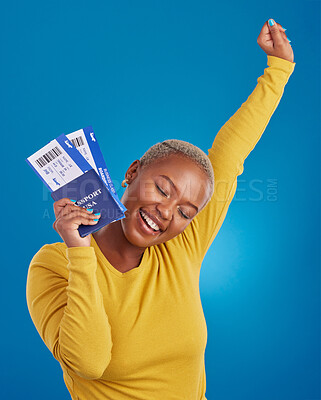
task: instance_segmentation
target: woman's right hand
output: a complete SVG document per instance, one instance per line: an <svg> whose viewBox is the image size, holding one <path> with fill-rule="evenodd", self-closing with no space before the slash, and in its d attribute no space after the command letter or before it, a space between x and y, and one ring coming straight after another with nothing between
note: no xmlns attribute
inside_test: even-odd
<svg viewBox="0 0 321 400"><path fill-rule="evenodd" d="M285 33L285 29L279 24L272 20L275 24L271 26L269 24L269 20L265 22L257 39L257 42L266 54L284 59L293 63L294 61L294 55L293 50Z"/></svg>
<svg viewBox="0 0 321 400"><path fill-rule="evenodd" d="M56 219L53 224L53 227L61 237L67 246L68 247L90 247L91 235L87 235L86 237L82 238L79 234L78 228L80 224L87 225L95 225L99 221L94 221L94 219L99 220L100 216L94 215L92 211L86 211L88 209L77 206L68 198L63 198L53 203L54 211Z"/></svg>

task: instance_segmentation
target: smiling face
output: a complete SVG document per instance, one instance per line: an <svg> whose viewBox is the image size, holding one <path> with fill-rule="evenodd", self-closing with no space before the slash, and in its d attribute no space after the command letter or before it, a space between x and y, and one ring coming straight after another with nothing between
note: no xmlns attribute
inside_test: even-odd
<svg viewBox="0 0 321 400"><path fill-rule="evenodd" d="M121 220L123 232L129 242L138 247L147 247L168 241L181 233L204 206L210 194L210 185L206 173L193 161L185 157L173 154L166 158L160 159L148 165L141 167L139 160L133 161L126 174L128 185L121 200L127 209L125 218Z"/></svg>

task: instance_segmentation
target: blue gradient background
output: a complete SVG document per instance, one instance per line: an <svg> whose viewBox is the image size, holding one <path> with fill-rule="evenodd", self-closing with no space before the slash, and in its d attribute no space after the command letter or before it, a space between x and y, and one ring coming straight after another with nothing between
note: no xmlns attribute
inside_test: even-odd
<svg viewBox="0 0 321 400"><path fill-rule="evenodd" d="M2 2L1 65L1 114L4 157L2 181L3 198L2 227L2 349L1 398L6 399L69 399L60 367L40 338L29 316L25 298L25 289L28 266L33 254L44 244L61 240L52 228L53 220L52 201L44 185L25 162L25 158L57 135L92 125L99 140L112 177L121 197L120 183L130 163L141 156L153 143L170 138L187 140L207 151L219 129L250 95L267 65L267 57L256 41L264 22L271 17L286 27L295 55L296 68L285 89L284 95L263 136L245 163L236 194L223 225L203 263L200 282L201 296L208 327L208 341L206 353L207 395L208 400L320 400L320 1L219 2L207 1L79 1L20 1ZM272 191L271 180L277 183L276 200L272 201L268 196Z"/></svg>

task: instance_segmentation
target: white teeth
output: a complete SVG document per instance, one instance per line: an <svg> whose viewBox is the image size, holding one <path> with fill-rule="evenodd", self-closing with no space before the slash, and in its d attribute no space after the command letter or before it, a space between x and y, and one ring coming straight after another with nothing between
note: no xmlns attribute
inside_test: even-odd
<svg viewBox="0 0 321 400"><path fill-rule="evenodd" d="M148 224L149 226L155 230L160 230L160 229L157 224L152 221L141 209L140 212L144 219Z"/></svg>

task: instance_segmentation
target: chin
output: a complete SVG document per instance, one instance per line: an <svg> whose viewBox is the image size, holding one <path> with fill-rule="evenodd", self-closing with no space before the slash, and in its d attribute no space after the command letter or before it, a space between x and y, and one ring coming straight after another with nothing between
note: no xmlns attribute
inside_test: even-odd
<svg viewBox="0 0 321 400"><path fill-rule="evenodd" d="M124 218L121 222L122 229L125 237L129 243L137 247L143 247L145 248L156 244L163 243L160 239L161 232L155 233L149 232L145 228L142 222L138 219L132 219L132 220Z"/></svg>

